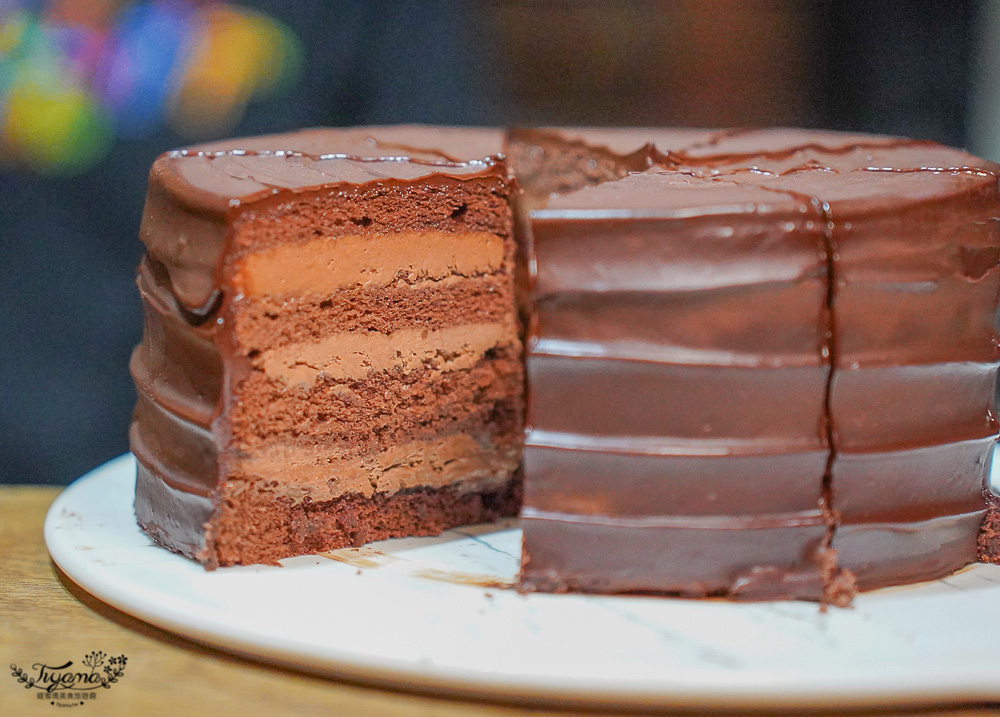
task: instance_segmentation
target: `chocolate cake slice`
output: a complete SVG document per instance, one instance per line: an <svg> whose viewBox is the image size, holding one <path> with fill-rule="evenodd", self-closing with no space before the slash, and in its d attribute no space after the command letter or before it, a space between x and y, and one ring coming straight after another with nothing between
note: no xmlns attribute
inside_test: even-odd
<svg viewBox="0 0 1000 717"><path fill-rule="evenodd" d="M517 512L522 429L523 368L514 299L514 246L508 177L499 155L501 135L493 131L390 128L379 130L315 130L166 154L154 164L142 232L148 251L138 278L146 309L146 331L131 363L139 394L131 442L139 463L136 509L140 524L157 542L212 566L264 562L396 536L435 534L450 526L486 521Z"/></svg>
<svg viewBox="0 0 1000 717"><path fill-rule="evenodd" d="M533 280L533 316L527 348L529 392L522 584L533 591L652 592L694 596L822 598L828 557L828 520L823 509L824 476L829 449L825 420L825 395L828 376L825 243L821 210L805 200L744 183L720 181L670 169L677 144L647 148L647 169L635 172L635 151L621 157L634 171L605 182L562 180L562 192L535 199L527 220ZM664 140L692 144L698 137L679 133ZM530 150L512 153L515 171ZM580 134L565 140L579 151Z"/></svg>

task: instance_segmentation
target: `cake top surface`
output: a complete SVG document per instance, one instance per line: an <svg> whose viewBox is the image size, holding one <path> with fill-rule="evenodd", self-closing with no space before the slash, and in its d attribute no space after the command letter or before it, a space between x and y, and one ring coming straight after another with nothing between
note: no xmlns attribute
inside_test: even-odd
<svg viewBox="0 0 1000 717"><path fill-rule="evenodd" d="M309 128L287 133L221 140L188 147L189 153L241 150L269 151L286 150L312 155L339 153L363 157L383 157L387 156L408 157L419 160L461 162L485 158L499 152L503 139L503 130L488 128L412 125L389 125L383 126L336 128Z"/></svg>
<svg viewBox="0 0 1000 717"><path fill-rule="evenodd" d="M356 184L387 180L411 181L434 175L446 175L461 178L502 174L502 169L495 159L502 151L502 132L490 129L411 126L336 129L316 128L289 133L207 143L161 155L153 165L152 180L195 210L221 213L232 207L268 196L282 190L302 190L334 184Z"/></svg>
<svg viewBox="0 0 1000 717"><path fill-rule="evenodd" d="M645 146L653 145L662 152L675 151L707 143L719 134L718 130L692 128L624 127L549 127L547 128L514 128L510 133L515 140L526 142L570 142L593 149L605 150L620 155L630 155Z"/></svg>
<svg viewBox="0 0 1000 717"><path fill-rule="evenodd" d="M793 128L772 128L766 129L738 128L713 132L703 140L682 148L684 154L689 157L741 156L751 157L765 154L784 153L791 150L835 151L857 146L884 147L902 146L922 143L911 140L888 136L834 131Z"/></svg>
<svg viewBox="0 0 1000 717"><path fill-rule="evenodd" d="M768 211L783 206L819 201L839 204L842 211L867 211L944 198L979 187L996 186L1000 167L965 152L934 143L883 136L791 129L705 131L699 130L629 130L543 130L550 135L563 134L567 141L611 151L621 163L621 177L551 194L534 209L536 218L672 217L702 213L715 214ZM636 155L641 137L654 138L646 158L648 168L636 172Z"/></svg>
<svg viewBox="0 0 1000 717"><path fill-rule="evenodd" d="M633 172L620 179L550 197L545 206L534 211L535 218L543 219L548 217L587 218L647 217L668 218L679 218L696 214L724 214L758 212L766 212L778 205L797 205L799 202L785 194L771 191L754 183L742 183L658 168L642 172Z"/></svg>
<svg viewBox="0 0 1000 717"><path fill-rule="evenodd" d="M685 201L708 204L736 200L732 184L759 186L772 179L802 172L810 175L790 182L805 194L828 194L837 199L889 196L927 197L952 190L965 178L998 176L1000 168L967 153L933 143L882 136L796 129L720 130L654 128L544 128L511 131L512 140L535 145L541 154L570 150L614 166L598 181L603 191L580 186L581 197L568 190L546 202L550 208L608 201L620 208L628 192L608 181L641 171L646 177L625 183L629 192L644 187L634 195L637 209L648 210L659 204L669 212ZM153 166L152 181L194 210L218 213L284 190L297 191L338 184L357 184L389 180L412 181L436 175L466 178L505 173L497 158L506 150L504 131L496 129L403 125L338 129L316 128L287 133L207 143L163 154ZM671 181L658 176L665 171L727 181L704 186L714 197L689 190L678 196L662 191L667 186L691 190L698 183L684 180ZM746 202L764 198L759 190L748 190ZM892 176L919 172L919 177ZM531 176L521 181L531 185Z"/></svg>

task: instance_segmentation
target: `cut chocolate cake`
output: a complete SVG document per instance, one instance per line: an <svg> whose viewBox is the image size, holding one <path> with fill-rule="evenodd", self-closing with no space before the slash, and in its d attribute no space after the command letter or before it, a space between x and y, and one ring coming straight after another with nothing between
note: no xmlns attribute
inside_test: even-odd
<svg viewBox="0 0 1000 717"><path fill-rule="evenodd" d="M1000 522L985 483L987 455L997 434L992 405L998 358L994 322L1000 290L998 166L938 145L883 137L793 130L469 130L417 126L303 132L228 142L164 155L154 165L143 228L148 253L138 276L147 314L145 336L132 361L140 396L131 441L139 463L136 508L140 524L155 540L210 566L262 562L395 536L428 534L518 511L523 441L525 554L520 586L525 590L653 593L745 599L804 598L844 604L855 591L943 576L977 559L998 560ZM522 362L519 315L528 339Z"/></svg>
<svg viewBox="0 0 1000 717"><path fill-rule="evenodd" d="M356 132L317 131L168 154L154 165L142 232L149 250L138 277L146 308L146 333L131 363L140 394L131 439L139 464L136 509L141 526L160 543L212 566L263 562L395 536L435 534L448 527L516 513L522 433L523 368L513 293L514 245L507 176L497 155L501 135L490 131L449 132L437 152L418 155L400 144L437 139L433 131L385 132L383 146Z"/></svg>

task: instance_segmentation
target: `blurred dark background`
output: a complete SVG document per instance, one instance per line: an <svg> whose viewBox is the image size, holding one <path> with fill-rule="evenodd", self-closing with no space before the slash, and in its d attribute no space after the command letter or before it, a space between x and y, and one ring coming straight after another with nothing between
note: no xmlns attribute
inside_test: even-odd
<svg viewBox="0 0 1000 717"><path fill-rule="evenodd" d="M1000 15L996 2L686 0L682 1L388 2L232 2L80 0L0 3L0 483L64 483L125 450L134 394L126 362L141 333L141 315L132 277L142 249L137 237L148 167L165 150L213 137L274 132L305 126L387 123L751 126L792 125L898 134L969 147L995 160L1000 139L1000 72L993 42L1000 42Z"/></svg>

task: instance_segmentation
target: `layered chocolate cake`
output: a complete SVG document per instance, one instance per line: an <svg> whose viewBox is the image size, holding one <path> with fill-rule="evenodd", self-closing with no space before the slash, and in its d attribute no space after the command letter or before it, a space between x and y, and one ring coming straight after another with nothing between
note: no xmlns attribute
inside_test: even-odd
<svg viewBox="0 0 1000 717"><path fill-rule="evenodd" d="M1000 524L985 483L987 457L996 435L992 404L998 357L994 322L1000 292L998 166L938 145L883 137L791 130L481 130L387 127L312 131L223 143L164 155L154 165L142 234L149 250L138 277L147 313L145 336L132 361L140 396L131 438L139 464L136 505L140 525L159 543L213 566L260 562L401 535L421 535L517 512L523 447L524 590L634 592L747 599L804 598L842 604L860 590L943 576L973 561L998 559Z"/></svg>
<svg viewBox="0 0 1000 717"><path fill-rule="evenodd" d="M262 562L396 536L436 534L451 526L490 520L517 512L522 431L523 370L514 301L514 244L508 173L496 158L502 137L496 132L384 131L378 144L359 132L312 131L166 154L154 164L142 229L148 252L138 276L146 314L145 336L131 361L139 395L130 441L139 463L136 506L139 523L157 542L213 566ZM423 153L397 143L404 141L439 148Z"/></svg>

